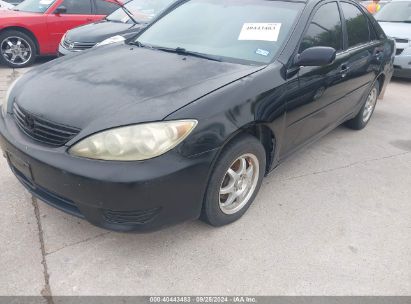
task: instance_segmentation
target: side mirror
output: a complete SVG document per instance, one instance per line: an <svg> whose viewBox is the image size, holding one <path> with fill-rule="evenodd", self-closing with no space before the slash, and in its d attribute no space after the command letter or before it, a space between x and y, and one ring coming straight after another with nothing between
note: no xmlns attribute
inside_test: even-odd
<svg viewBox="0 0 411 304"><path fill-rule="evenodd" d="M335 60L336 56L336 50L331 47L312 47L305 50L300 54L298 54L295 61L295 65L302 66L322 66L330 64Z"/></svg>
<svg viewBox="0 0 411 304"><path fill-rule="evenodd" d="M64 6L60 6L54 11L54 15L55 14L57 15L64 14L67 12L67 8Z"/></svg>

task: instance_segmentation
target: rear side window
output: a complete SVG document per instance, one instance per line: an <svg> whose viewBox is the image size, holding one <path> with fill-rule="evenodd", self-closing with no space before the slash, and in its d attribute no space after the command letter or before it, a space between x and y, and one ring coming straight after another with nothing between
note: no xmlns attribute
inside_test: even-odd
<svg viewBox="0 0 411 304"><path fill-rule="evenodd" d="M367 43L371 40L370 37L370 32L368 20L366 16L360 11L360 9L353 5L348 3L342 2L341 5L342 9L346 22L348 38L348 47L353 47L358 45Z"/></svg>
<svg viewBox="0 0 411 304"><path fill-rule="evenodd" d="M62 4L60 5L66 7L67 11L66 14L90 15L92 10L91 5L91 1L89 0L64 0Z"/></svg>
<svg viewBox="0 0 411 304"><path fill-rule="evenodd" d="M338 6L336 2L332 2L324 5L319 8L316 12L301 43L299 51L300 53L306 49L312 47L321 46L332 47L337 50L342 50L342 25L339 11Z"/></svg>
<svg viewBox="0 0 411 304"><path fill-rule="evenodd" d="M96 1L97 9L96 14L99 15L108 15L112 13L119 8L119 6L113 3L102 0L98 0Z"/></svg>

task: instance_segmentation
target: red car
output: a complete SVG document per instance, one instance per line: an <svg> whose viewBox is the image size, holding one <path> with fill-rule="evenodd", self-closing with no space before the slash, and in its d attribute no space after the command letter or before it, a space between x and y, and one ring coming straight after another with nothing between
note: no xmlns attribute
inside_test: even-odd
<svg viewBox="0 0 411 304"><path fill-rule="evenodd" d="M59 43L63 35L69 30L75 27L100 20L118 8L117 4L103 0L26 0L11 10L0 11L0 49L1 53L0 60L5 64L14 68L26 67L33 63L37 56L56 55L58 50Z"/></svg>

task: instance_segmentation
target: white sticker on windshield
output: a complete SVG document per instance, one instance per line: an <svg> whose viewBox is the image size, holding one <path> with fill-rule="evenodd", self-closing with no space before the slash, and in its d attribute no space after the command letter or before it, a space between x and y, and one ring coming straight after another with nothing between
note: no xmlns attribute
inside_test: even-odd
<svg viewBox="0 0 411 304"><path fill-rule="evenodd" d="M256 52L256 54L264 56L268 56L270 53L269 51L262 49L257 49Z"/></svg>
<svg viewBox="0 0 411 304"><path fill-rule="evenodd" d="M281 23L245 23L237 40L245 40L266 41L270 41L274 42L278 40L279 32L280 34Z"/></svg>
<svg viewBox="0 0 411 304"><path fill-rule="evenodd" d="M55 0L40 0L39 4L40 3L42 5L49 5Z"/></svg>

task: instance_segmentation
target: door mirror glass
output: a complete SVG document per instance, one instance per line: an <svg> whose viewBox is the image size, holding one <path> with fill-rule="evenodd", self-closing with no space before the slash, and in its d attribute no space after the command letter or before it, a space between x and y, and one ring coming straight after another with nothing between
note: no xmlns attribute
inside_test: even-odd
<svg viewBox="0 0 411 304"><path fill-rule="evenodd" d="M335 61L336 55L336 50L331 47L323 47L319 46L317 47L313 47L305 49L302 53L297 55L295 62L295 65L300 66L322 66L330 64Z"/></svg>
<svg viewBox="0 0 411 304"><path fill-rule="evenodd" d="M67 12L67 8L64 6L59 6L55 11L54 13L58 15L61 14L65 14Z"/></svg>

